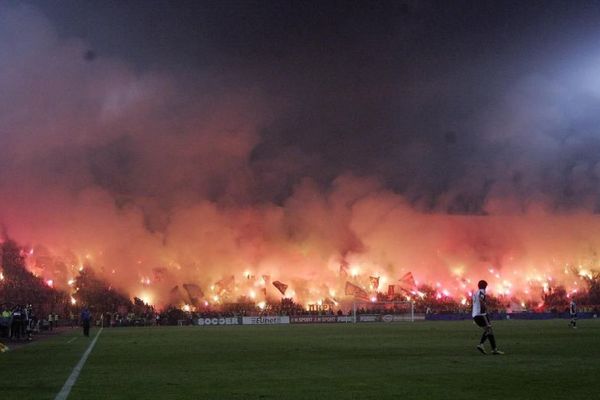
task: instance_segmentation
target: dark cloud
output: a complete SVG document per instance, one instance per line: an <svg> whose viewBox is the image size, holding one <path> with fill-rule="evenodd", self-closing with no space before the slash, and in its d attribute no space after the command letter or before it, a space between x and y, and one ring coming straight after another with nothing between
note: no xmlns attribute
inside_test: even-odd
<svg viewBox="0 0 600 400"><path fill-rule="evenodd" d="M36 163L50 162L60 172L78 158L91 182L117 194L185 198L189 195L237 202L274 201L281 204L300 180L308 176L325 187L344 172L376 177L423 209L485 214L488 195L510 196L525 208L529 197L541 196L558 209L587 207L595 193L597 94L584 85L574 86L566 56L581 64L582 41L595 41L590 28L600 14L596 7L578 7L556 1L541 7L535 4L482 2L380 2L374 3L328 2L318 5L301 2L156 2L145 8L134 2L105 2L98 4L62 1L54 5L32 1L35 8L19 5L9 6L3 36L17 38L11 48L6 46L4 92L10 94L12 115L30 108L29 119L14 132L5 133L17 154L58 145L63 155L52 161L45 155L36 157ZM180 149L218 144L245 150L222 149L228 156L213 159L201 150L184 154ZM20 63L27 66L29 79L10 79L10 70ZM46 132L32 143L25 132L44 124ZM166 189L144 180L148 173L161 179ZM227 170L242 168L245 182L239 182ZM238 132L249 127L253 132L243 145ZM50 105L60 107L53 119L44 114ZM82 146L65 143L74 134ZM260 113L253 116L250 104L259 105ZM27 35L22 35L20 26L29 26ZM35 99L22 94L37 91Z"/></svg>

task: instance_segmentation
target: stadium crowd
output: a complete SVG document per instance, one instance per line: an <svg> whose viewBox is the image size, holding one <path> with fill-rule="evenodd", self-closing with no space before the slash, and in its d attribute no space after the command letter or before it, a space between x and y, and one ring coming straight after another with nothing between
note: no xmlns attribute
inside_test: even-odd
<svg viewBox="0 0 600 400"><path fill-rule="evenodd" d="M41 321L34 312L32 305L16 305L12 307L7 304L3 304L1 309L0 320L0 337L18 341L21 340L32 340L32 334L39 331Z"/></svg>
<svg viewBox="0 0 600 400"><path fill-rule="evenodd" d="M192 324L197 318L260 316L269 315L274 316L349 315L355 311L350 303L343 306L328 298L320 304L304 306L288 298L268 300L257 304L254 300L243 298L227 303L211 305L195 298L183 305L180 298L159 312L152 306L137 298L132 299L125 294L115 290L90 269L82 268L73 280L71 293L56 289L26 268L25 263L26 252L11 240L0 243L1 268L0 283L0 338L25 342L31 340L35 334L64 326L76 327L81 325L82 312L85 308L91 325L107 327ZM569 302L575 299L581 312L599 313L600 295L600 273L586 280L588 288L574 295L566 292L564 287L549 287L543 294L542 301L520 303L519 309L512 308L516 301L506 297L487 296L487 305L491 313L522 312L542 312L561 313L567 311ZM413 290L395 294L393 298L384 293L378 293L375 304L363 300L356 310L356 314L381 313L388 310L378 310L378 303L393 301L406 301L409 296L414 303L414 312L421 314L469 314L471 305L469 299L459 299L443 295L434 287L422 285Z"/></svg>

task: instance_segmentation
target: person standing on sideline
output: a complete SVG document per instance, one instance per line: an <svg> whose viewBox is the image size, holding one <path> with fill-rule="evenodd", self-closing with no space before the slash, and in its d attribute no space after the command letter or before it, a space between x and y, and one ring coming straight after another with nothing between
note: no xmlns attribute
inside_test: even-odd
<svg viewBox="0 0 600 400"><path fill-rule="evenodd" d="M49 330L52 331L54 326L53 319L53 314L50 312L48 315Z"/></svg>
<svg viewBox="0 0 600 400"><path fill-rule="evenodd" d="M569 308L570 317L571 319L569 324L572 328L576 329L577 328L576 324L577 318L577 308L576 304L574 300L571 300Z"/></svg>
<svg viewBox="0 0 600 400"><path fill-rule="evenodd" d="M17 305L13 310L12 316L11 331L11 337L15 339L20 339L21 337L21 329L22 313L23 313L22 309L20 305Z"/></svg>
<svg viewBox="0 0 600 400"><path fill-rule="evenodd" d="M485 342L488 338L492 348L492 354L497 355L501 355L505 353L497 349L494 333L491 323L487 314L486 305L486 289L488 285L485 280L480 280L478 283L478 290L473 294L472 303L472 316L475 323L484 330L479 345L476 346L477 350L484 354L487 354L484 345Z"/></svg>
<svg viewBox="0 0 600 400"><path fill-rule="evenodd" d="M81 319L83 328L83 332L86 337L89 337L90 327L91 318L91 314L87 307L82 310L81 317Z"/></svg>

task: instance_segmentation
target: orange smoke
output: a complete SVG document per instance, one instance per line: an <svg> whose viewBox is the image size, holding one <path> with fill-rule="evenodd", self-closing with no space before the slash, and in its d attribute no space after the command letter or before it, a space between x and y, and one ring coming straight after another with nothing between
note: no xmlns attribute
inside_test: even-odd
<svg viewBox="0 0 600 400"><path fill-rule="evenodd" d="M402 285L410 271L416 284L430 283L441 296L450 296L458 300L467 297L479 279L487 279L492 293L519 299L538 298L549 286L564 285L570 293L582 286L581 277L598 268L596 252L600 245L600 218L587 214L553 215L538 213L504 216L456 216L420 213L408 206L402 197L378 186L369 180L346 176L338 179L330 193L322 193L308 181L301 184L282 207L269 204L253 207L225 207L206 201L174 211L165 233L150 233L134 210L118 211L101 193L74 207L77 223L55 216L42 230L20 228L14 238L33 245L28 254L28 267L56 287L68 288L80 268L92 268L114 286L158 305L164 305L172 301L172 288L195 284L197 296L209 303L235 301L242 296L256 302L289 297L306 305L328 300L345 301L345 284L350 282L370 293L387 293L389 285ZM289 285L284 295L271 281Z"/></svg>
<svg viewBox="0 0 600 400"><path fill-rule="evenodd" d="M321 126L296 125L294 112L285 113L287 93L267 94L253 82L241 83L239 77L203 70L184 76L163 70L141 69L109 57L84 58L90 47L81 40L61 38L46 18L30 6L0 7L0 228L31 251L26 252L28 267L52 286L70 291L78 272L89 267L115 287L156 305L166 305L188 295L208 303L223 303L245 297L259 303L286 296L304 304L337 303L344 300L347 281L372 297L375 290L388 294L410 271L416 284L430 283L439 295L464 300L479 278L488 280L491 292L517 298L538 298L546 287L562 284L571 292L582 286L581 277L597 269L600 246L600 218L591 212L595 206L598 167L595 163L570 170L572 200L582 211L554 213L549 198L555 187L543 180L552 178L541 161L562 154L562 147L543 135L528 134L531 126L539 126L547 113L529 111L535 100L519 108L513 129L505 120L514 115L510 100L509 112L491 112L501 122L481 123L482 139L472 147L488 151L463 163L471 146L452 152L453 143L438 147L435 158L428 140L405 145L386 154L392 159L399 153L407 159L399 178L421 195L433 186L440 191L426 213L416 209L413 202L382 184L376 167L358 177L334 163L321 162L329 153L313 154L301 142L302 129L328 130ZM435 212L465 194L481 200L474 211L490 213L486 216L461 216ZM470 172L462 175L460 168L437 182L437 170L430 164L439 158L447 167L460 164ZM505 147L504 135L512 141L506 158L495 158L497 146ZM288 140L269 142L269 129L281 131ZM343 136L334 136L325 143L343 143ZM335 119L352 121L354 116L344 113ZM360 126L360 135L369 135L368 128ZM434 183L419 185L429 177ZM549 107L553 123L555 107ZM418 126L405 128L419 133Z"/></svg>

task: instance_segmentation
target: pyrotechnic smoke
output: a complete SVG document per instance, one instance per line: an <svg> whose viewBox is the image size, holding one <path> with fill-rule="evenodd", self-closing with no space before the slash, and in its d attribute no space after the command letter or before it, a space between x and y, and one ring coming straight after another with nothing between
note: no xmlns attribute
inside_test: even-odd
<svg viewBox="0 0 600 400"><path fill-rule="evenodd" d="M92 268L115 286L151 302L165 305L175 286L196 285L209 303L244 295L256 299L284 296L266 280L288 284L286 295L305 303L331 298L343 299L346 280L369 290L369 276L379 277L382 291L410 271L419 283L429 283L458 297L468 292L479 278L489 279L492 291L513 295L538 295L545 282L557 282L574 291L580 284L578 275L598 267L597 251L600 247L600 220L597 216L600 142L590 131L595 120L560 108L566 90L560 83L526 78L460 126L461 130L421 139L413 138L391 150L393 161L382 161L380 167L358 172L315 154L307 156L302 146L280 145L263 154L277 154L257 159L257 149L264 145L264 130L282 126L284 106L256 85L229 84L228 76L205 70L202 75L181 77L157 70L138 71L125 62L96 53L82 40L60 38L47 20L33 8L0 6L0 221L13 239L31 247L29 267L62 288L83 268ZM305 165L314 161L324 175L336 177L326 182ZM426 105L432 95L425 90L415 101ZM216 283L232 276L225 288ZM571 96L582 99L587 93L577 92ZM591 97L587 104L598 104L598 97ZM389 184L396 178L402 188Z"/></svg>

